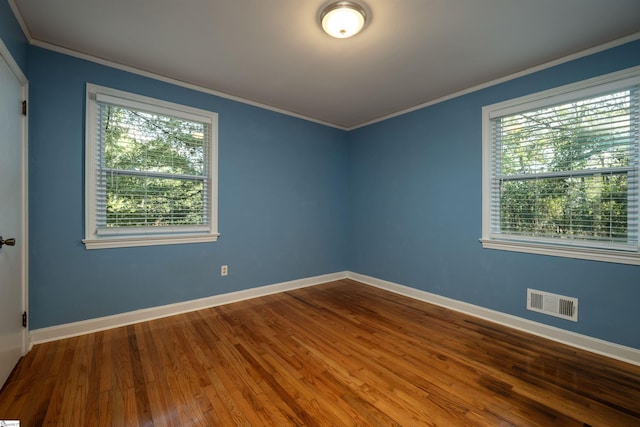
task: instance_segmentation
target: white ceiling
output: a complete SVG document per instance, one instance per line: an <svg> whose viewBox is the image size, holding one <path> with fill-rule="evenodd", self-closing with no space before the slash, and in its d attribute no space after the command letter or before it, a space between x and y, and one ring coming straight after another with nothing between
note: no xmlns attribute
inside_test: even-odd
<svg viewBox="0 0 640 427"><path fill-rule="evenodd" d="M322 32L318 22L319 9L329 2L322 0L11 0L33 44L58 46L304 116L342 128L351 128L473 86L627 36L640 38L640 0L364 0L372 18L362 33L350 39L333 39Z"/></svg>

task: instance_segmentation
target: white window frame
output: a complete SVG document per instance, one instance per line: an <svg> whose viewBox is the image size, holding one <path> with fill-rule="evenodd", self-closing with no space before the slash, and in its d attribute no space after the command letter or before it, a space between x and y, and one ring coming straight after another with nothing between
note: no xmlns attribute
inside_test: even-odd
<svg viewBox="0 0 640 427"><path fill-rule="evenodd" d="M139 95L93 84L87 83L86 87L85 146L85 237L82 241L87 249L95 249L209 242L215 242L219 236L218 227L218 119L217 113ZM122 233L116 233L106 230L99 231L97 225L97 166L96 162L99 146L97 139L96 119L97 98L106 102L113 103L126 107L140 108L150 112L188 119L193 119L210 124L209 159L208 193L209 197L209 226L179 227L163 227L160 232L155 226L151 233L143 227Z"/></svg>
<svg viewBox="0 0 640 427"><path fill-rule="evenodd" d="M491 119L558 104L562 102L570 102L580 98L595 96L601 93L640 84L640 66L621 71L552 89L486 106L482 108L482 167L483 171L482 182L482 236L480 240L484 248L581 259L636 265L640 265L640 248L622 250L614 247L610 248L596 247L588 242L572 241L570 245L549 242L548 240L504 235L491 234L491 214L493 143ZM638 163L633 165L638 173Z"/></svg>

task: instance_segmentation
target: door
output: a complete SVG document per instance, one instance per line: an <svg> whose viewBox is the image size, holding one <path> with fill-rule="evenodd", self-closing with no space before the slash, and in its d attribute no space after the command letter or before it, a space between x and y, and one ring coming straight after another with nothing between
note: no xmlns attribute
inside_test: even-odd
<svg viewBox="0 0 640 427"><path fill-rule="evenodd" d="M0 234L3 240L15 239L15 245L3 244L0 248L0 387L3 385L15 365L25 351L25 330L22 326L22 314L25 304L24 280L26 275L25 232L25 168L23 144L23 132L24 120L21 109L23 86L8 64L13 62L12 58L7 59L6 49L1 49L0 54ZM22 75L21 80L27 83Z"/></svg>

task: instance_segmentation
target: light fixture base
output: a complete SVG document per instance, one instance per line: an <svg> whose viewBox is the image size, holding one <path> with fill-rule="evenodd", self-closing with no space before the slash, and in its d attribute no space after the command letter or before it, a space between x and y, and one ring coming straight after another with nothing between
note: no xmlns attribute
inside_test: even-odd
<svg viewBox="0 0 640 427"><path fill-rule="evenodd" d="M335 38L349 38L359 33L365 26L367 19L367 13L364 7L358 3L351 1L337 1L330 4L323 8L320 17L320 22L323 29L327 34Z"/></svg>

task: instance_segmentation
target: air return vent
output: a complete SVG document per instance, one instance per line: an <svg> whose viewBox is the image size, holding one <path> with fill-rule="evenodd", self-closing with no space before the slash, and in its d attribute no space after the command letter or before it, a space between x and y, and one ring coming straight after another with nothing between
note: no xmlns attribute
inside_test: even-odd
<svg viewBox="0 0 640 427"><path fill-rule="evenodd" d="M577 298L573 298L536 290L528 289L527 292L527 309L530 310L577 322L578 320L578 302Z"/></svg>

